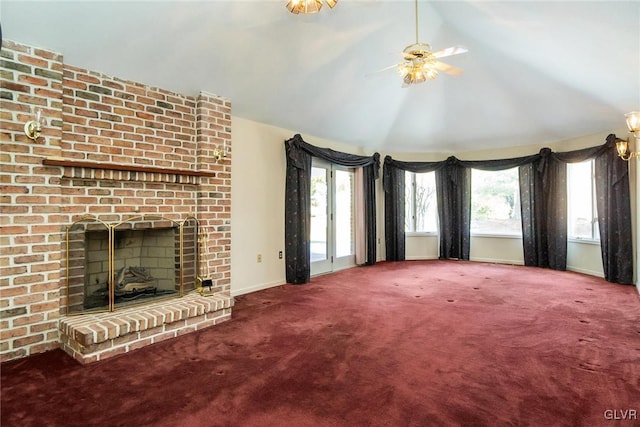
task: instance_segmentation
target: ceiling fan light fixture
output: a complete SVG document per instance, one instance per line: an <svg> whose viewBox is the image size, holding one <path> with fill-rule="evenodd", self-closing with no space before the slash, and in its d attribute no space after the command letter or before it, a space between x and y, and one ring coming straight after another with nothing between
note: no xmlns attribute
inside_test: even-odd
<svg viewBox="0 0 640 427"><path fill-rule="evenodd" d="M291 13L296 14L311 14L316 13L320 11L323 5L323 0L289 0L286 5L286 7ZM337 4L338 0L324 0L331 9Z"/></svg>
<svg viewBox="0 0 640 427"><path fill-rule="evenodd" d="M430 50L430 45L423 43L416 43L406 47L403 51L406 60L398 64L397 70L403 80L405 86L409 85L422 83L428 80L436 79L438 72L435 67L436 59Z"/></svg>
<svg viewBox="0 0 640 427"><path fill-rule="evenodd" d="M440 71L452 75L462 75L462 70L456 67L440 62L440 59L446 57L467 52L467 49L461 46L453 46L436 52L432 52L430 44L419 42L418 33L419 24L418 21L418 1L415 0L415 43L409 45L404 48L402 52L404 59L402 62L385 68L379 71L395 68L403 80L403 87L435 79L438 75Z"/></svg>
<svg viewBox="0 0 640 427"><path fill-rule="evenodd" d="M428 80L432 80L436 78L438 74L437 70L433 68L427 63L418 60L414 60L410 62L401 63L398 67L398 72L402 78L405 86L422 83Z"/></svg>
<svg viewBox="0 0 640 427"><path fill-rule="evenodd" d="M426 77L422 71L418 69L405 75L403 79L404 84L407 85L417 84L425 82L427 80Z"/></svg>

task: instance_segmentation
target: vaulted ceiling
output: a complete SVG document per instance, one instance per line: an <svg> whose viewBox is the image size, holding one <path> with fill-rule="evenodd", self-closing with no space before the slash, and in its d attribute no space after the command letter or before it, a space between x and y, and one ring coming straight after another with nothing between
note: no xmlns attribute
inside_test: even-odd
<svg viewBox="0 0 640 427"><path fill-rule="evenodd" d="M439 75L435 80L403 89L396 71L374 72L400 61L402 49L416 40L413 1L341 0L333 10L325 6L317 15L292 15L284 7L286 0L250 1L23 1L1 0L0 16L4 38L61 52L66 63L190 95L204 91L231 98L233 115L349 144L371 151L412 152L454 152L511 146L550 143L574 137L624 128L624 113L640 109L640 1L419 1L419 41L431 44L433 50L463 44L470 52L442 60L465 70L462 76Z"/></svg>

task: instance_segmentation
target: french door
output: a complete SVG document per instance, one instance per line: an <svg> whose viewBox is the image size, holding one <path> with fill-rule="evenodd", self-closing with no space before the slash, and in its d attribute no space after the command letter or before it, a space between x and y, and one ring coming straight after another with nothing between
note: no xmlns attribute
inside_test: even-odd
<svg viewBox="0 0 640 427"><path fill-rule="evenodd" d="M355 246L354 185L354 170L318 160L314 158L312 163L311 184L311 230L310 234L311 256L311 275L321 274L350 267L355 265Z"/></svg>

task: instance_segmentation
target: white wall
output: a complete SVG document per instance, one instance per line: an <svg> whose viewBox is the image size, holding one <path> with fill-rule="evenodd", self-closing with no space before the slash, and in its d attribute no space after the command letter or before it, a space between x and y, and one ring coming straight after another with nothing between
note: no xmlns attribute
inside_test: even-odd
<svg viewBox="0 0 640 427"><path fill-rule="evenodd" d="M506 237L476 236L471 235L470 248L470 260L475 261L524 265L524 260L523 247L521 238Z"/></svg>
<svg viewBox="0 0 640 427"><path fill-rule="evenodd" d="M437 235L413 234L407 233L405 240L405 258L408 260L433 259L437 259L439 255L439 240Z"/></svg>
<svg viewBox="0 0 640 427"><path fill-rule="evenodd" d="M569 270L600 277L604 277L604 275L601 248L599 244L578 242L579 241L569 241L567 245L567 269Z"/></svg>
<svg viewBox="0 0 640 427"><path fill-rule="evenodd" d="M232 195L231 284L232 296L284 283L284 259L278 259L278 251L284 251L284 210L285 162L283 141L294 135L280 129L232 117ZM257 262L258 253L262 255L262 263Z"/></svg>
<svg viewBox="0 0 640 427"><path fill-rule="evenodd" d="M285 171L286 167L284 141L294 136L297 132L233 116L232 121L232 200L231 287L232 295L238 295L278 285L285 283L285 275L284 258L278 259L279 250L284 252L284 229ZM314 145L362 155L356 148L333 141L302 135L305 141ZM257 261L258 255L262 255L262 262Z"/></svg>
<svg viewBox="0 0 640 427"><path fill-rule="evenodd" d="M524 265L524 258L521 238L482 236L472 236L470 244L470 260L475 261ZM406 260L437 259L439 255L439 241L437 235L415 234L408 233L406 236L405 247Z"/></svg>

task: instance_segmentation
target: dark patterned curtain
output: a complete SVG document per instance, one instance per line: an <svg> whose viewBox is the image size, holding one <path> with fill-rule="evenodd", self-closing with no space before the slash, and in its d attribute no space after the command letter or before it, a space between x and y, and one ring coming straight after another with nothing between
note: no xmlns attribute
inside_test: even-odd
<svg viewBox="0 0 640 427"><path fill-rule="evenodd" d="M617 156L615 146L617 138L612 134L607 137L606 147L595 158L595 168L597 207L601 249L605 279L611 282L625 284L633 284L633 263L631 255L633 253L631 212L629 184L629 164Z"/></svg>
<svg viewBox="0 0 640 427"><path fill-rule="evenodd" d="M535 165L532 163L519 167L519 182L520 200L524 263L527 266L537 266L540 260L546 257L538 247L539 245L546 247L545 239L546 233L542 233L542 226L537 227L539 217L544 219L544 210L542 201L537 204L537 195L543 191L541 181L535 171Z"/></svg>
<svg viewBox="0 0 640 427"><path fill-rule="evenodd" d="M383 181L385 193L385 239L386 261L400 261L405 260L405 170L398 168L389 166L387 162L391 157L385 157Z"/></svg>
<svg viewBox="0 0 640 427"><path fill-rule="evenodd" d="M363 167L364 186L365 206L365 221L366 235L367 257L364 265L372 265L376 263L377 259L377 238L376 199L375 180L377 179L379 171L379 153L374 153L374 163Z"/></svg>
<svg viewBox="0 0 640 427"><path fill-rule="evenodd" d="M560 270L566 270L567 247L567 189L566 164L595 159L596 191L598 218L600 231L603 268L606 280L617 283L625 284L632 283L633 267L631 252L632 243L628 164L617 156L615 146L616 136L611 134L604 145L566 152L552 152L548 149L542 149L533 163L521 166L519 170L520 182L522 222L525 265L545 267Z"/></svg>
<svg viewBox="0 0 640 427"><path fill-rule="evenodd" d="M300 284L309 282L310 278L310 223L311 219L310 210L311 199L310 194L310 181L312 157L308 152L301 150L289 140L285 142L286 156L285 209L285 263L286 279L288 283Z"/></svg>
<svg viewBox="0 0 640 427"><path fill-rule="evenodd" d="M520 167L520 185L525 265L545 267L561 270L566 270L567 238L567 202L566 163L581 162L595 158L596 191L598 218L600 231L603 268L606 280L617 283L625 284L632 283L633 273L631 223L628 163L618 157L615 147L616 136L611 134L604 145L574 151L553 153L548 149L541 149L539 158L531 164Z"/></svg>
<svg viewBox="0 0 640 427"><path fill-rule="evenodd" d="M543 148L533 162L519 167L519 178L524 259L525 265L543 267L559 270L566 270L567 239L567 197L566 164L553 157L550 149Z"/></svg>
<svg viewBox="0 0 640 427"><path fill-rule="evenodd" d="M436 170L436 186L440 241L439 258L444 259L457 259L468 260L470 252L470 223L471 201L471 170L463 166L454 157L450 157L442 168Z"/></svg>
<svg viewBox="0 0 640 427"><path fill-rule="evenodd" d="M312 156L318 157L327 161L347 167L363 167L365 200L365 226L367 234L367 257L366 264L370 265L376 263L376 244L375 181L378 177L379 165L379 154L375 152L374 156L360 156L314 146L305 142L301 135L297 134L285 142L287 160L285 194L285 263L287 283L301 284L310 282L310 181Z"/></svg>

